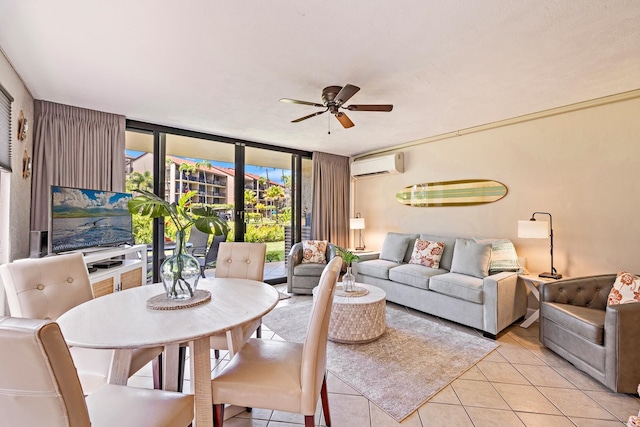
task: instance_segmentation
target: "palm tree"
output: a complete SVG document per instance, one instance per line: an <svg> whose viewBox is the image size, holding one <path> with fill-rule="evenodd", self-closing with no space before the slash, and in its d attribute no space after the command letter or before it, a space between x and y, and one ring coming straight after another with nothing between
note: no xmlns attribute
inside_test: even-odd
<svg viewBox="0 0 640 427"><path fill-rule="evenodd" d="M284 197L285 196L283 188L275 185L271 186L266 190L264 198L266 200L271 201L275 204L277 204L277 201Z"/></svg>
<svg viewBox="0 0 640 427"><path fill-rule="evenodd" d="M126 184L126 191L130 192L141 189L143 190L153 192L153 176L150 171L145 171L142 173L135 171L129 175Z"/></svg>
<svg viewBox="0 0 640 427"><path fill-rule="evenodd" d="M188 177L197 172L197 169L195 165L193 165L186 163L182 163L179 168L179 171L184 172L185 172L186 176Z"/></svg>
<svg viewBox="0 0 640 427"><path fill-rule="evenodd" d="M253 206L257 203L257 198L256 194L253 190L245 189L244 192L244 199L245 205L249 205Z"/></svg>

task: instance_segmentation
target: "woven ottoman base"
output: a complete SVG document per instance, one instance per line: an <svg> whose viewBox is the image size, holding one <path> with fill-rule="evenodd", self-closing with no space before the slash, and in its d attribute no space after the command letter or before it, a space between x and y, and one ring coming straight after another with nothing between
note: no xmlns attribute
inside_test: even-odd
<svg viewBox="0 0 640 427"><path fill-rule="evenodd" d="M357 283L357 286L365 288L369 291L366 295L355 297L343 297L335 296L333 302L328 335L329 340L340 343L367 343L375 340L383 334L386 328L386 294L382 289L372 286Z"/></svg>

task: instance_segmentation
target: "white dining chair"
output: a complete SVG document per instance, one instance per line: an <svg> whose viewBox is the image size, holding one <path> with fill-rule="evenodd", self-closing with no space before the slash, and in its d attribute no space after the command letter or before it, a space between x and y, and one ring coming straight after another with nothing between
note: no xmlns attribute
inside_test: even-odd
<svg viewBox="0 0 640 427"><path fill-rule="evenodd" d="M93 298L91 285L86 266L81 252L34 259L22 259L0 266L0 276L4 284L9 308L12 317L22 317L55 321L63 313L80 304ZM70 350L80 378L85 394L89 394L107 381L113 350L91 349L72 347ZM154 388L161 388L161 360L157 359L163 352L162 346L134 350L131 363L130 376L151 361L154 361Z"/></svg>
<svg viewBox="0 0 640 427"><path fill-rule="evenodd" d="M264 277L264 269L266 250L266 244L262 243L238 242L222 242L219 247L215 272L215 278L239 278L253 280L262 282ZM213 335L210 339L215 358L219 359L219 350L229 350L226 334L221 333ZM261 319L257 319L252 322L243 325L243 343L247 341L255 331L256 337L261 338Z"/></svg>
<svg viewBox="0 0 640 427"><path fill-rule="evenodd" d="M0 425L16 427L32 427L36 426L59 427L185 427L191 424L194 416L194 396L180 393L107 384L102 385L85 398L73 360L57 323L47 320L22 318L0 317L0 412L2 416Z"/></svg>
<svg viewBox="0 0 640 427"><path fill-rule="evenodd" d="M326 353L329 323L334 292L343 261L341 257L335 257L326 266L321 276L317 295L312 307L306 336L303 343L298 343L275 340L250 339L212 381L212 399L214 406L214 427L223 427L224 410L225 404L290 412L304 415L306 427L314 427L314 417L319 397L321 401L326 425L331 426L329 406L326 384Z"/></svg>

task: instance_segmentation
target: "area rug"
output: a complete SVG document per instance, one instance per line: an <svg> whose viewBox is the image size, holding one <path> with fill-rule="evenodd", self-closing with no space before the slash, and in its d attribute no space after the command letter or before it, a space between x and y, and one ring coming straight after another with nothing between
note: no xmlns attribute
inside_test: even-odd
<svg viewBox="0 0 640 427"><path fill-rule="evenodd" d="M327 366L329 371L356 390L397 421L401 421L410 415L435 394L470 368L498 346L497 342L442 325L438 322L414 316L401 309L387 306L386 312L387 330L378 340L365 344L341 344L329 342L327 353ZM263 318L263 322L268 328L287 341L302 342L305 337L311 302L277 308Z"/></svg>

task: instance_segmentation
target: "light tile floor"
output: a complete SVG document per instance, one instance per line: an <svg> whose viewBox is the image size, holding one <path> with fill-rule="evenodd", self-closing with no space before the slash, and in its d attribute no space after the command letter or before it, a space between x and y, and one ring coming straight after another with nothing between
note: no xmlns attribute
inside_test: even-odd
<svg viewBox="0 0 640 427"><path fill-rule="evenodd" d="M329 373L328 385L332 426L337 427L428 427L442 426L509 427L513 426L540 427L623 427L629 416L637 414L640 407L640 399L632 395L613 393L540 344L538 337L538 323L534 324L526 330L515 323L498 337L499 347L437 394L401 423L396 422L366 398ZM303 425L303 417L299 415L255 408L251 413L243 412L224 422L226 427L293 427ZM152 387L150 366L146 366L128 381L130 386ZM452 327L465 330L469 328L408 309L412 314L433 319ZM309 300L311 296L293 296L281 301L279 305L294 304ZM212 351L213 375L229 361L225 353L221 360L214 360ZM276 339L280 338L263 326L263 339ZM325 426L320 406L315 416L317 425ZM184 390L190 390L188 362ZM277 285L277 290L286 291L286 285Z"/></svg>

